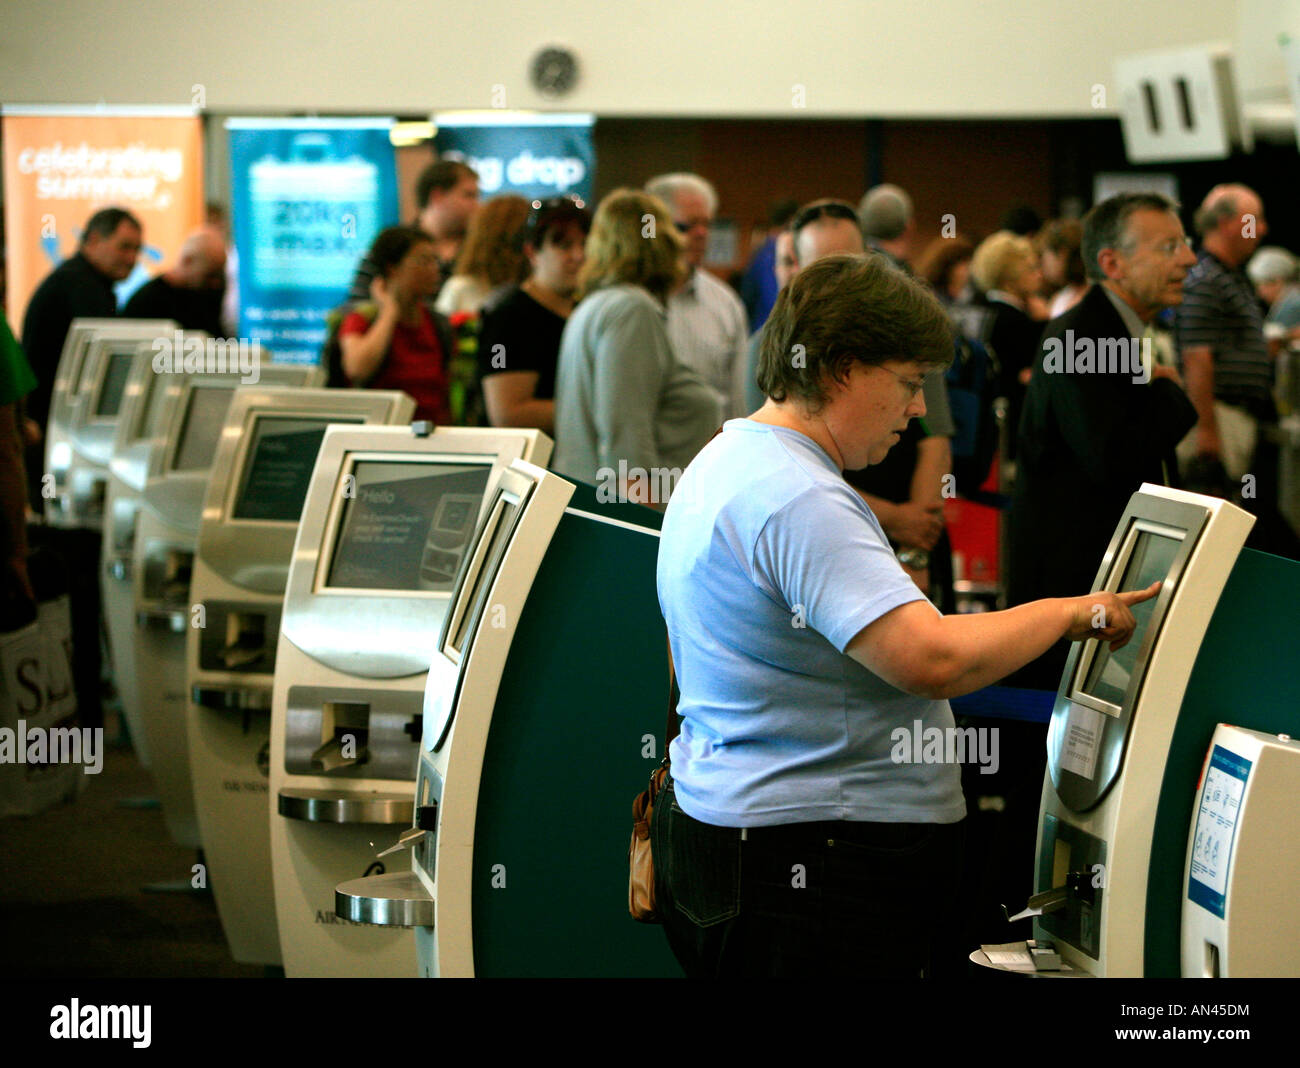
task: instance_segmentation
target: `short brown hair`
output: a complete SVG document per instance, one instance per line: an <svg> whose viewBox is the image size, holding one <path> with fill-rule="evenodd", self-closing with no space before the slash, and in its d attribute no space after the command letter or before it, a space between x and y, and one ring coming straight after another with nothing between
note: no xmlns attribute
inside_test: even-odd
<svg viewBox="0 0 1300 1068"><path fill-rule="evenodd" d="M844 382L853 363L877 365L892 359L917 362L931 367L945 366L954 356L952 327L941 305L923 285L906 276L878 253L864 255L842 254L823 257L799 272L779 296L763 330L757 377L761 390L774 401L802 400L813 414L823 407L830 381Z"/></svg>
<svg viewBox="0 0 1300 1068"><path fill-rule="evenodd" d="M1050 251L1062 257L1066 284L1083 287L1088 281L1081 250L1083 234L1082 224L1078 220L1066 219L1055 219L1048 222L1039 233L1036 242L1041 250Z"/></svg>
<svg viewBox="0 0 1300 1068"><path fill-rule="evenodd" d="M586 243L586 259L579 276L579 295L585 295L603 286L624 283L642 286L662 303L684 277L685 269L681 261L683 242L675 227L672 213L660 199L638 190L622 188L609 193L598 205Z"/></svg>
<svg viewBox="0 0 1300 1068"><path fill-rule="evenodd" d="M954 269L963 262L969 262L974 256L974 246L966 237L956 236L935 238L919 257L915 267L916 275L940 293L946 293Z"/></svg>
<svg viewBox="0 0 1300 1068"><path fill-rule="evenodd" d="M377 235L369 249L368 258L380 276L386 278L406 257L413 247L419 244L433 242L433 238L427 233L415 226L399 225L384 229Z"/></svg>
<svg viewBox="0 0 1300 1068"><path fill-rule="evenodd" d="M452 189L462 180L466 178L477 179L478 175L470 166L458 160L448 159L440 159L426 167L418 177L416 187L416 204L421 211L426 207L434 191L446 193Z"/></svg>

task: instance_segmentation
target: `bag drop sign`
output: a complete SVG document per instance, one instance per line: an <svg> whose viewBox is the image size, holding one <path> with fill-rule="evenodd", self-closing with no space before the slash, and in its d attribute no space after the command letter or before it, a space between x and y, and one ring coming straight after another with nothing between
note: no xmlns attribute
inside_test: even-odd
<svg viewBox="0 0 1300 1068"><path fill-rule="evenodd" d="M460 124L457 120L439 117L435 143L440 157L463 161L478 173L481 193L488 196L511 192L534 200L560 195L573 195L585 201L592 200L594 184L594 154L590 116L543 116L520 124Z"/></svg>

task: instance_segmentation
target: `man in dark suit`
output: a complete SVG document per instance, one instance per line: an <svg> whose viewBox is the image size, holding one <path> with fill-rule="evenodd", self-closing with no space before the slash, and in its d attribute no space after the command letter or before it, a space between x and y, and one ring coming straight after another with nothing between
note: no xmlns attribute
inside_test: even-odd
<svg viewBox="0 0 1300 1068"><path fill-rule="evenodd" d="M1168 483L1176 476L1174 448L1197 418L1173 368L1154 366L1146 327L1163 308L1181 303L1183 279L1194 262L1173 202L1156 195L1120 195L1097 204L1083 221L1082 253L1092 286L1077 305L1045 326L1023 403L1010 531L1009 604L1016 605L1039 598L1065 596L1089 589L1129 497L1145 482ZM1033 855L1046 757L1046 724L997 721L1001 766L998 774L967 787L1002 798L1001 812L977 816L967 853L980 858L975 895L982 902L1022 901L1027 889L1026 858ZM1006 680L1009 685L1056 691L1070 647L1064 640ZM994 910L986 906L980 938L1015 936L995 922Z"/></svg>
<svg viewBox="0 0 1300 1068"><path fill-rule="evenodd" d="M27 461L30 503L37 512L43 509L42 478L45 469L44 442L58 361L72 320L79 317L115 317L118 308L113 286L128 277L135 264L142 240L142 227L135 217L121 208L104 208L92 215L86 224L79 249L47 276L32 296L24 317L23 344L38 382L27 399L27 417L38 425L41 439L29 443ZM74 679L81 727L95 728L102 725L99 585L100 535L92 530L44 527L41 540L61 557L67 568L72 619Z"/></svg>
<svg viewBox="0 0 1300 1068"><path fill-rule="evenodd" d="M1012 605L1090 588L1115 527L1131 495L1145 482L1173 485L1178 474L1173 449L1198 418L1175 370L1153 362L1147 326L1162 309L1181 303L1183 281L1194 259L1172 200L1153 194L1124 194L1097 204L1084 219L1082 253L1092 286L1078 305L1046 326L1019 427L1019 462L1011 520L1011 564L1009 601ZM1059 683L1069 646L1064 642L1024 669L1013 681L1021 685L1055 690Z"/></svg>

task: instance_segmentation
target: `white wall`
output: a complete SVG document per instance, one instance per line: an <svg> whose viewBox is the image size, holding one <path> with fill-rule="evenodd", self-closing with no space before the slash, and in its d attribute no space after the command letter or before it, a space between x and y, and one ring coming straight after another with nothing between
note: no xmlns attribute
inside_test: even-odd
<svg viewBox="0 0 1300 1068"><path fill-rule="evenodd" d="M1294 38L1300 38L1300 0L1240 0L1235 38L1236 77L1245 102L1287 98L1287 75L1282 51L1278 41L1279 34L1285 32Z"/></svg>
<svg viewBox="0 0 1300 1068"><path fill-rule="evenodd" d="M0 99L7 103L189 104L199 84L209 110L227 114L295 111L408 112L493 105L494 86L504 86L506 107L588 110L604 115L970 117L1094 116L1093 85L1110 83L1115 54L1232 39L1239 25L1238 0L548 0L375 0L369 4L337 0L0 0ZM558 105L542 99L527 84L528 60L540 46L558 41L576 50L582 64L581 84ZM797 86L804 86L806 107L796 109Z"/></svg>

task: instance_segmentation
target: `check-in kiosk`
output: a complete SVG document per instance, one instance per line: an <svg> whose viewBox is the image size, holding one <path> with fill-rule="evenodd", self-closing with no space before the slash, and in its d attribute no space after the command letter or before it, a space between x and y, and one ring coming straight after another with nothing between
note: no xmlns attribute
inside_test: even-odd
<svg viewBox="0 0 1300 1068"><path fill-rule="evenodd" d="M660 514L638 506L600 505L594 491L518 462L502 478L477 532L437 645L426 689L413 827L402 837L411 846L413 871L350 881L337 888L338 914L366 922L405 922L414 927L421 976L668 976L681 974L659 929L635 923L627 914L627 848L631 800L659 759L668 687L667 640L654 583Z"/></svg>
<svg viewBox="0 0 1300 1068"><path fill-rule="evenodd" d="M107 480L116 427L127 383L135 364L149 359L150 349L139 342L171 334L177 324L163 320L78 319L69 330L56 374L46 435L46 473L53 476L52 494L45 504L46 519L50 526L99 530L102 526Z"/></svg>
<svg viewBox="0 0 1300 1068"><path fill-rule="evenodd" d="M409 425L415 401L400 391L242 387L236 392L226 416L204 502L190 590L194 614L187 637L187 727L196 811L213 893L233 957L242 963L280 964L271 885L267 813L271 700L284 591L304 500L326 429L332 425Z"/></svg>
<svg viewBox="0 0 1300 1068"><path fill-rule="evenodd" d="M1194 805L1186 858L1182 926L1182 973L1184 977L1227 978L1300 977L1300 911L1295 906L1296 887L1300 884L1300 742L1287 735L1273 735L1219 723L1206 756Z"/></svg>
<svg viewBox="0 0 1300 1068"><path fill-rule="evenodd" d="M126 326L128 330L136 328L140 321L114 318L79 317L73 319L65 336L51 392L45 439L45 455L48 469L53 469L55 454L59 457L61 469L66 472L70 451L68 435L72 406L78 394L86 354L91 341L101 331L111 331L114 326ZM166 328L176 325L166 321Z"/></svg>
<svg viewBox="0 0 1300 1068"><path fill-rule="evenodd" d="M495 486L514 459L548 462L552 441L538 430L417 427L408 430L333 427L327 432L303 512L285 599L272 716L270 828L275 904L286 976L415 977L416 957L410 930L363 927L335 915L335 885L376 867L376 856L411 820L426 677L458 573Z"/></svg>
<svg viewBox="0 0 1300 1068"><path fill-rule="evenodd" d="M1098 976L1178 976L1182 882L1192 799L1215 724L1229 715L1238 723L1260 731L1300 733L1300 667L1285 651L1300 647L1300 564L1243 548L1253 517L1226 501L1146 484L1131 499L1104 558L1094 589L1139 590L1160 579L1164 584L1157 597L1134 607L1137 627L1129 643L1117 652L1095 639L1075 645L1067 662L1051 718L1035 872L1036 938L1051 940L1073 968Z"/></svg>
<svg viewBox="0 0 1300 1068"><path fill-rule="evenodd" d="M135 636L135 596L132 581L132 563L138 507L150 469L150 459L166 442L158 428L159 413L164 407L166 376L157 374L152 365L153 344L149 341L136 342L146 358L137 360L133 365L124 390L110 458L105 499L100 579L102 612L107 633L114 683L137 757L146 768L152 765L140 710L140 698L136 679Z"/></svg>
<svg viewBox="0 0 1300 1068"><path fill-rule="evenodd" d="M186 722L186 632L198 617L192 610L190 583L202 509L214 456L234 390L242 384L240 374L165 374L154 387L164 389L155 429L161 441L149 454L149 465L137 512L131 571L136 625L133 642L140 712L155 781L169 833L178 844L200 848L189 761ZM260 367L260 385L310 386L318 384L323 374L318 367L272 363Z"/></svg>

